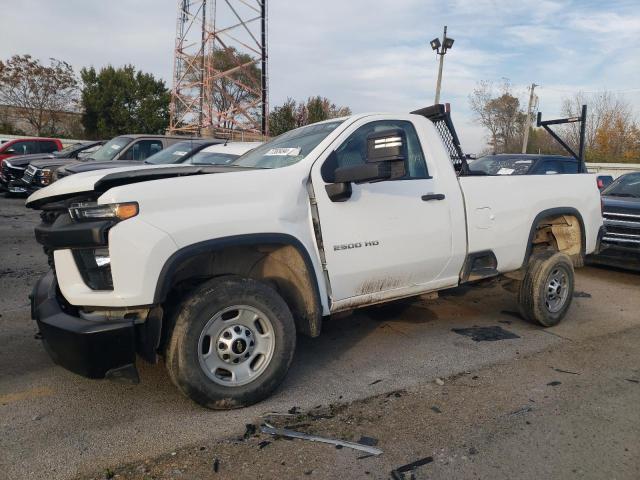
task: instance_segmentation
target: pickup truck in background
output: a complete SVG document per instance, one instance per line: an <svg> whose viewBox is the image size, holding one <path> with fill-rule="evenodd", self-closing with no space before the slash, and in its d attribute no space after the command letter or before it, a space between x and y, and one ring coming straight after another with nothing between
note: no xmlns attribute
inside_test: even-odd
<svg viewBox="0 0 640 480"><path fill-rule="evenodd" d="M597 250L602 224L600 197L594 175L498 176L470 174L448 111L442 104L404 114L363 114L321 122L290 131L222 166L183 166L119 172L88 172L60 180L28 197L27 207L41 210L43 220L34 233L51 258L52 270L36 283L32 295L32 315L39 325L45 347L57 364L86 377L137 379L136 354L151 363L163 358L172 381L187 396L207 408L224 409L250 405L270 395L284 379L295 352L296 334L319 336L324 318L337 313L497 277L508 290L515 293L524 317L546 327L558 324L571 306L575 267L581 266L585 255Z"/></svg>
<svg viewBox="0 0 640 480"><path fill-rule="evenodd" d="M53 171L60 166L70 162L78 160L84 153L91 152L100 147L106 142L102 141L91 141L72 144L61 150L48 153L31 154L18 157L13 157L10 161L12 169L6 171L5 178L7 182L6 189L11 193L31 193L34 189L30 185L41 187L48 185L51 180L51 176Z"/></svg>
<svg viewBox="0 0 640 480"><path fill-rule="evenodd" d="M589 262L621 268L640 271L640 172L623 174L602 191L602 197L604 224L605 229L599 254L589 257Z"/></svg>
<svg viewBox="0 0 640 480"><path fill-rule="evenodd" d="M496 154L482 157L472 161L469 166L470 170L475 174L500 175L538 175L588 173L584 163L573 157L557 155L517 154Z"/></svg>
<svg viewBox="0 0 640 480"><path fill-rule="evenodd" d="M52 179L54 181L66 176L77 173L92 170L141 165L146 159L174 144L186 140L185 136L175 136L131 134L115 137L108 142L90 156L77 161L71 161L55 170Z"/></svg>
<svg viewBox="0 0 640 480"><path fill-rule="evenodd" d="M10 181L21 177L26 167L20 161L20 157L35 154L47 154L62 150L62 144L59 139L35 137L37 138L28 138L12 139L0 144L0 191L7 190Z"/></svg>

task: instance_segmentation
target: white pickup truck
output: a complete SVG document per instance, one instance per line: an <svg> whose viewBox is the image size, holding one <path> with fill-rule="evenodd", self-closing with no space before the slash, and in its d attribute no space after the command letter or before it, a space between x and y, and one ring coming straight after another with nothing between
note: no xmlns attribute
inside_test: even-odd
<svg viewBox="0 0 640 480"><path fill-rule="evenodd" d="M448 110L441 104L406 114L362 114L310 125L284 134L246 154L229 165L115 172L101 171L73 175L31 195L26 205L42 211L43 223L36 228L36 237L50 256L51 271L38 282L32 294L32 315L37 322L46 348L56 363L86 377L137 379L136 354L153 363L163 357L171 379L182 392L200 404L217 410L252 404L270 395L284 378L295 352L296 334L319 336L323 319L333 314L495 277L516 294L524 316L545 326L556 325L565 315L571 303L575 268L598 246L602 224L600 197L594 174L569 174L542 176L482 176L469 174Z"/></svg>

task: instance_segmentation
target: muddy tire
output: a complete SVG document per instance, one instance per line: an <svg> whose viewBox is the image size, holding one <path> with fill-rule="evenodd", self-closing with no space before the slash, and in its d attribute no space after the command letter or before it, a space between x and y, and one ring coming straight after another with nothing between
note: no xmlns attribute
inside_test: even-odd
<svg viewBox="0 0 640 480"><path fill-rule="evenodd" d="M571 304L574 290L574 271L571 259L565 254L553 252L542 252L531 258L518 292L518 301L521 314L528 320L539 324L545 327L555 326L564 318Z"/></svg>
<svg viewBox="0 0 640 480"><path fill-rule="evenodd" d="M295 324L288 306L276 291L268 285L254 280L235 277L223 277L206 282L190 294L183 302L176 315L174 327L168 342L165 360L170 378L182 393L204 407L215 409L233 409L253 404L269 397L285 377L294 355L296 340Z"/></svg>

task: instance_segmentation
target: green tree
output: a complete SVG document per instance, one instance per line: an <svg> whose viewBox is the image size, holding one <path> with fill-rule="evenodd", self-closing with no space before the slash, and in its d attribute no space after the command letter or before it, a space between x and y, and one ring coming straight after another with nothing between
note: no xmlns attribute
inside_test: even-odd
<svg viewBox="0 0 640 480"><path fill-rule="evenodd" d="M276 106L269 116L269 132L271 136L277 136L282 134L297 127L296 118L296 104L295 100L288 98L282 106Z"/></svg>
<svg viewBox="0 0 640 480"><path fill-rule="evenodd" d="M72 67L68 63L51 58L48 66L28 55L15 55L5 62L0 61L0 102L9 105L19 108L20 114L33 128L37 135L56 135L60 121L60 112L75 110L78 90L78 82Z"/></svg>
<svg viewBox="0 0 640 480"><path fill-rule="evenodd" d="M269 116L269 135L276 136L296 128L328 119L341 117L351 115L351 111L349 107L338 107L325 97L317 96L313 97L309 97L306 102L298 103L289 97L283 105L275 107Z"/></svg>
<svg viewBox="0 0 640 480"><path fill-rule="evenodd" d="M86 135L90 138L107 138L127 133L162 134L168 126L170 93L163 80L157 79L151 74L138 71L131 64L121 68L105 67L98 72L92 67L81 69L81 77L84 84L81 100L84 111L82 121Z"/></svg>

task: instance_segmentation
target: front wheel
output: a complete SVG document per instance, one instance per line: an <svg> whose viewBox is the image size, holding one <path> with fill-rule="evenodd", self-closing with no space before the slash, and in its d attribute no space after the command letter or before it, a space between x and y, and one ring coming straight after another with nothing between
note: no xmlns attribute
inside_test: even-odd
<svg viewBox="0 0 640 480"><path fill-rule="evenodd" d="M535 255L530 261L518 292L518 300L521 313L526 319L536 322L545 327L555 326L564 318L572 302L574 286L574 271L572 261L566 254L553 252L546 252Z"/></svg>
<svg viewBox="0 0 640 480"><path fill-rule="evenodd" d="M185 395L207 408L218 409L237 408L255 403L269 396L284 379L294 355L296 339L296 331L293 318L284 300L270 286L251 279L224 277L204 283L185 300L177 316L167 349L166 363L170 378Z"/></svg>

